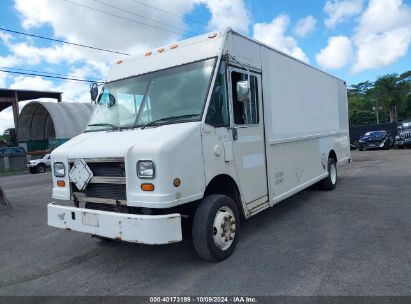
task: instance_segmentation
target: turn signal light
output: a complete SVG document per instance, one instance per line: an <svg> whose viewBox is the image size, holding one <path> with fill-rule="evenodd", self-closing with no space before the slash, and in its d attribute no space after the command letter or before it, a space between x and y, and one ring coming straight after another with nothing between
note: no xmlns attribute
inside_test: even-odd
<svg viewBox="0 0 411 304"><path fill-rule="evenodd" d="M208 37L208 38L212 39L210 38L215 38L217 35L217 33L211 33Z"/></svg>
<svg viewBox="0 0 411 304"><path fill-rule="evenodd" d="M65 181L63 180L58 180L57 183L58 186L61 187L65 187Z"/></svg>
<svg viewBox="0 0 411 304"><path fill-rule="evenodd" d="M123 60L119 60L118 62L117 60L117 64L119 64L123 63Z"/></svg>
<svg viewBox="0 0 411 304"><path fill-rule="evenodd" d="M176 49L178 46L178 44L174 44L170 46L170 49Z"/></svg>
<svg viewBox="0 0 411 304"><path fill-rule="evenodd" d="M154 185L150 183L144 183L142 184L141 185L141 189L144 191L154 191Z"/></svg>
<svg viewBox="0 0 411 304"><path fill-rule="evenodd" d="M153 52L149 51L145 53L145 56L149 56L153 54L151 53Z"/></svg>
<svg viewBox="0 0 411 304"><path fill-rule="evenodd" d="M161 48L157 50L160 54L161 53L165 51L165 49L163 48Z"/></svg>

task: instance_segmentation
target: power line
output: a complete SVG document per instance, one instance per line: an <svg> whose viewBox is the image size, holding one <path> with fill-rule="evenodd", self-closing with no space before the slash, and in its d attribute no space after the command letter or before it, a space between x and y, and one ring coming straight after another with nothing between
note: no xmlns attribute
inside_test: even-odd
<svg viewBox="0 0 411 304"><path fill-rule="evenodd" d="M208 26L208 25L199 21L192 19L186 18L185 16L171 12L170 11L159 8L143 2L135 0L131 0L131 1L147 7L151 8L167 14L175 16L181 18L185 19L193 23L197 23L204 26Z"/></svg>
<svg viewBox="0 0 411 304"><path fill-rule="evenodd" d="M91 0L96 2L107 6L124 12L147 20L173 28L177 30L185 31L193 34L197 34L195 33L190 31L185 28L182 28L174 26L164 22L158 21L154 19L150 18L147 17L130 11L119 7L114 5L109 4L105 2L98 0Z"/></svg>
<svg viewBox="0 0 411 304"><path fill-rule="evenodd" d="M106 49L95 47L82 44L70 42L62 40L52 38L33 34L31 34L19 31L7 29L7 28L0 27L0 30L3 31L21 35L52 41L76 46L81 47L107 52L119 54L124 55L131 56L130 54Z"/></svg>
<svg viewBox="0 0 411 304"><path fill-rule="evenodd" d="M115 17L121 19L138 24L158 29L159 30L165 31L180 35L182 34L181 32L177 32L173 30L169 29L166 29L162 27L151 24L149 24L139 21L125 17L115 14L102 10L92 7L79 3L73 1L67 0L62 0L65 1L65 2L80 6L97 12Z"/></svg>
<svg viewBox="0 0 411 304"><path fill-rule="evenodd" d="M16 71L12 71L8 70L0 69L0 72L7 73L22 75L34 76L38 76L48 78L58 79L65 80L81 82L93 83L92 82L102 83L101 81L97 81L89 79L82 79L67 77L60 76L44 75L36 73L20 72Z"/></svg>
<svg viewBox="0 0 411 304"><path fill-rule="evenodd" d="M26 69L10 67L0 67L0 69L14 70L19 71L35 73L39 73L51 75L67 77L80 79L89 80L91 81L89 82L105 82L102 80L92 80L85 77L77 76L73 75L69 75L58 73L49 72L43 71Z"/></svg>

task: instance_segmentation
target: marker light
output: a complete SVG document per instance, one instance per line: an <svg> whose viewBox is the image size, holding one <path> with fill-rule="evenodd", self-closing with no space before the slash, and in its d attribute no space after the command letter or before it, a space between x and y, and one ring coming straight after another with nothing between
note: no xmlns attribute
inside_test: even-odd
<svg viewBox="0 0 411 304"><path fill-rule="evenodd" d="M65 181L63 180L58 180L57 183L58 186L61 187L65 187Z"/></svg>
<svg viewBox="0 0 411 304"><path fill-rule="evenodd" d="M149 51L145 53L145 56L149 56L153 54L151 53L153 52Z"/></svg>
<svg viewBox="0 0 411 304"><path fill-rule="evenodd" d="M165 51L165 49L163 48L161 48L157 50L160 54L161 53Z"/></svg>
<svg viewBox="0 0 411 304"><path fill-rule="evenodd" d="M173 184L175 187L179 187L181 184L181 180L179 178L175 178L173 182Z"/></svg>
<svg viewBox="0 0 411 304"><path fill-rule="evenodd" d="M170 49L176 49L178 46L178 44L174 44L170 46Z"/></svg>
<svg viewBox="0 0 411 304"><path fill-rule="evenodd" d="M141 189L144 191L154 191L154 187L155 188L153 184L149 183L144 183L142 184L141 185Z"/></svg>

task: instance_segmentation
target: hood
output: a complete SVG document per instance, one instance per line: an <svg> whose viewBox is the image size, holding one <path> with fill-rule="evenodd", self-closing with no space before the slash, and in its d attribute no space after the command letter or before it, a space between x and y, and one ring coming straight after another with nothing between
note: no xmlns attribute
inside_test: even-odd
<svg viewBox="0 0 411 304"><path fill-rule="evenodd" d="M66 158L70 159L83 158L109 158L124 157L130 149L134 147L138 149L139 146L145 149L151 148L156 149L169 143L178 141L181 138L197 129L201 127L201 122L188 122L152 127L144 129L137 128L132 130L111 131L88 132L79 135L60 146L52 152L52 157Z"/></svg>

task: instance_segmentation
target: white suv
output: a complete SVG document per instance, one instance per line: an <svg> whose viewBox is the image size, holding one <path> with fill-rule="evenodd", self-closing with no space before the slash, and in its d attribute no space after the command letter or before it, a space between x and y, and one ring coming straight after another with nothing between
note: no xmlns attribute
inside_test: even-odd
<svg viewBox="0 0 411 304"><path fill-rule="evenodd" d="M39 159L32 160L27 162L26 166L29 168L30 173L34 174L38 173L42 173L46 172L46 167L50 167L51 165L50 154L46 154L43 158Z"/></svg>

